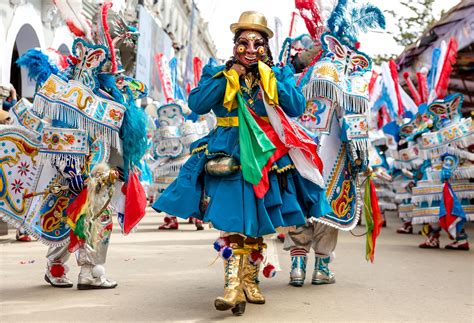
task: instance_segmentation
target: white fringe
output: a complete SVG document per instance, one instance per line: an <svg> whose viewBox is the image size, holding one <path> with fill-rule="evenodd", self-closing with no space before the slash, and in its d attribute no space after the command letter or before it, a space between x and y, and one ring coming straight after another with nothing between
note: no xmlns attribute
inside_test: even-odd
<svg viewBox="0 0 474 323"><path fill-rule="evenodd" d="M65 239L58 242L55 242L45 239L44 236L36 231L8 215L3 213L4 212L0 212L0 219L1 219L9 225L16 229L20 229L20 228L24 229L27 234L32 236L39 241L48 246L57 247L63 246L67 244L69 244L69 237L65 238Z"/></svg>
<svg viewBox="0 0 474 323"><path fill-rule="evenodd" d="M176 177L179 173L182 167L189 157L190 156L185 156L187 157L170 160L169 160L165 163L161 165L156 166L156 167L153 171L154 178L155 177L160 177L167 176Z"/></svg>
<svg viewBox="0 0 474 323"><path fill-rule="evenodd" d="M405 168L406 169L413 169L417 168L423 164L423 160L418 158L408 161L395 160L393 163L396 168L401 169Z"/></svg>
<svg viewBox="0 0 474 323"><path fill-rule="evenodd" d="M118 150L119 154L122 154L122 144L119 135L119 131L106 126L101 123L82 114L73 108L60 102L50 102L39 94L35 96L34 104L32 109L42 118L46 118L59 120L74 128L87 130L90 136L94 138L99 136L103 136L106 142L109 143Z"/></svg>
<svg viewBox="0 0 474 323"><path fill-rule="evenodd" d="M368 108L369 102L367 98L348 93L342 90L339 86L332 82L328 80L318 79L312 79L303 89L303 93L307 99L322 97L328 98L329 100L337 102L339 106L340 106L347 111L354 113L361 114L365 114Z"/></svg>
<svg viewBox="0 0 474 323"><path fill-rule="evenodd" d="M474 165L467 167L460 167L453 171L452 176L451 178L456 179L467 179L474 178ZM441 180L441 171L437 170L430 169L429 171L428 169L428 174L433 180L437 180L437 181Z"/></svg>
<svg viewBox="0 0 474 323"><path fill-rule="evenodd" d="M397 210L397 205L394 203L379 201L379 208L382 210Z"/></svg>
<svg viewBox="0 0 474 323"><path fill-rule="evenodd" d="M441 200L443 196L442 192L442 188L439 193L426 194L422 195L413 195L412 197L412 201L413 203L417 203L426 202L430 204L430 206L433 201L439 201ZM474 198L474 190L472 190L457 192L454 186L453 185L453 189L458 199L469 199Z"/></svg>
<svg viewBox="0 0 474 323"><path fill-rule="evenodd" d="M75 166L83 167L85 163L85 155L74 154L68 153L52 153L43 151L42 152L40 148L40 162L43 164L48 162L52 164L53 165L59 165L60 162L64 161L69 164L69 163L74 162Z"/></svg>
<svg viewBox="0 0 474 323"><path fill-rule="evenodd" d="M429 149L425 149L421 148L420 152L425 159L430 159L448 153L474 162L474 153L471 153L465 149L460 149L456 147L452 147L453 143L449 144L451 145L446 145ZM461 143L460 148L464 148L468 146L466 143L465 137L463 139L455 143Z"/></svg>
<svg viewBox="0 0 474 323"><path fill-rule="evenodd" d="M418 224L435 224L439 222L439 216L424 216L422 217L415 217L411 218L411 222L413 225Z"/></svg>

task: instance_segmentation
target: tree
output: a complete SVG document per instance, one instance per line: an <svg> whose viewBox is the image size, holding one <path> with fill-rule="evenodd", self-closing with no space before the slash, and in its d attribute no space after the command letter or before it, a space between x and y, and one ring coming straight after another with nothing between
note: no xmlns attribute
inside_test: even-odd
<svg viewBox="0 0 474 323"><path fill-rule="evenodd" d="M406 1L407 0L399 2L403 9L397 12L390 10L385 11L387 14L392 16L397 22L398 31L393 32L393 37L397 44L404 47L414 44L421 35L429 26L433 24L436 20L432 13L433 4L435 0L416 0ZM373 59L374 65L379 65L383 62L388 61L397 57L397 54L386 54L384 55L376 55ZM409 10L409 14L405 12Z"/></svg>
<svg viewBox="0 0 474 323"><path fill-rule="evenodd" d="M436 21L435 17L433 15L433 4L435 0L414 0L406 1L400 1L400 5L403 6L404 10L399 12L404 12L408 10L411 13L401 15L392 10L387 11L387 13L394 17L397 22L398 33L394 34L394 39L400 46L406 47L413 44L426 29Z"/></svg>

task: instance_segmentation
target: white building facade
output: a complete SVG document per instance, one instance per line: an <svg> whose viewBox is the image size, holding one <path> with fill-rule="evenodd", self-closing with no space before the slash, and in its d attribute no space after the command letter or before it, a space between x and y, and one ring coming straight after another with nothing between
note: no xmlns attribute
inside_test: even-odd
<svg viewBox="0 0 474 323"><path fill-rule="evenodd" d="M69 54L70 52L73 39L67 27L59 17L55 8L51 0L2 0L0 6L0 84L5 85L12 83L17 89L21 96L32 97L34 93L34 85L28 78L25 71L18 68L15 63L16 59L31 48L39 48L43 49L52 48L60 50L63 54Z"/></svg>
<svg viewBox="0 0 474 323"><path fill-rule="evenodd" d="M34 93L34 83L28 79L26 71L19 68L15 63L16 59L31 48L40 48L44 50L48 48L56 49L65 54L70 54L72 44L74 39L51 0L1 0L0 8L0 85L6 85L12 83L21 96L31 98ZM192 57L198 56L205 65L211 57L216 57L216 48L208 31L207 23L203 21L198 10L192 0L113 0L114 10L123 10L127 20L139 22L139 9L142 5L154 18L171 41L165 42L167 47L172 47L167 50L170 60L174 55L177 59L180 72L179 80L182 80L186 67L186 61L190 48ZM96 4L102 3L104 0L84 0L83 3ZM192 34L190 38L191 15L194 11ZM191 38L191 46L188 45ZM151 41L160 41L152 39Z"/></svg>

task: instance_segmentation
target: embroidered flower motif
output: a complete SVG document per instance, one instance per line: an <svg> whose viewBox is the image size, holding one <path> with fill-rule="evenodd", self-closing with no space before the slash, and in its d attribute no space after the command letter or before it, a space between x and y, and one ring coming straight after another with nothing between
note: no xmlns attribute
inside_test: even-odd
<svg viewBox="0 0 474 323"><path fill-rule="evenodd" d="M75 142L75 138L74 135L69 135L65 134L64 137L65 141L71 145Z"/></svg>
<svg viewBox="0 0 474 323"><path fill-rule="evenodd" d="M120 121L122 118L123 117L123 113L121 111L113 109L112 108L109 112L109 116L115 121Z"/></svg>
<svg viewBox="0 0 474 323"><path fill-rule="evenodd" d="M26 176L29 172L29 164L26 162L21 162L19 166L18 167L18 171L21 176Z"/></svg>
<svg viewBox="0 0 474 323"><path fill-rule="evenodd" d="M53 134L50 139L50 141L54 144L55 144L59 143L60 139L59 135L57 134Z"/></svg>
<svg viewBox="0 0 474 323"><path fill-rule="evenodd" d="M13 183L12 184L12 191L18 194L19 193L24 189L23 184L20 179L15 179Z"/></svg>

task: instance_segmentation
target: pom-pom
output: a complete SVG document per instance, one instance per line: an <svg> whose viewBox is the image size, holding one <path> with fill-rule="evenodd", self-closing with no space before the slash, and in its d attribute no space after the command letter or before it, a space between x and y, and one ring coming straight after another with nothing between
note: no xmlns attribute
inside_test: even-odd
<svg viewBox="0 0 474 323"><path fill-rule="evenodd" d="M223 248L223 247L228 245L227 239L223 238L217 238L213 244L214 249L218 252Z"/></svg>
<svg viewBox="0 0 474 323"><path fill-rule="evenodd" d="M106 276L105 275L105 268L101 265L97 265L92 268L92 276L97 278L98 277Z"/></svg>
<svg viewBox="0 0 474 323"><path fill-rule="evenodd" d="M228 260L233 254L233 250L232 248L228 246L225 246L220 249L219 254L224 260Z"/></svg>
<svg viewBox="0 0 474 323"><path fill-rule="evenodd" d="M50 270L51 275L56 278L62 277L65 273L65 267L61 264L55 264L51 266L49 270Z"/></svg>
<svg viewBox="0 0 474 323"><path fill-rule="evenodd" d="M257 251L253 251L248 255L250 263L255 266L260 264L263 260L264 258L261 252Z"/></svg>
<svg viewBox="0 0 474 323"><path fill-rule="evenodd" d="M213 243L213 245L214 249L218 252L220 251L222 247L220 246L217 240Z"/></svg>
<svg viewBox="0 0 474 323"><path fill-rule="evenodd" d="M272 264L268 264L264 267L263 271L263 275L267 278L272 278L276 275L276 271L274 266Z"/></svg>
<svg viewBox="0 0 474 323"><path fill-rule="evenodd" d="M215 241L221 248L223 247L227 245L228 245L228 243L227 239L223 238L219 238Z"/></svg>

